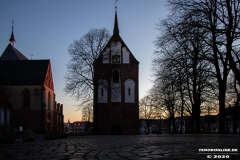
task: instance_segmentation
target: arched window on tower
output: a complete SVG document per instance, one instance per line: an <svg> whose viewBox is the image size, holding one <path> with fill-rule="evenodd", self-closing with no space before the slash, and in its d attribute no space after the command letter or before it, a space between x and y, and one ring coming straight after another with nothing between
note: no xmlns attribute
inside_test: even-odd
<svg viewBox="0 0 240 160"><path fill-rule="evenodd" d="M101 97L105 96L104 95L104 88L102 88L101 91Z"/></svg>
<svg viewBox="0 0 240 160"><path fill-rule="evenodd" d="M47 129L48 131L52 129L51 122L51 115L49 111L47 121Z"/></svg>
<svg viewBox="0 0 240 160"><path fill-rule="evenodd" d="M49 90L48 95L48 110L50 110L51 106L51 95Z"/></svg>
<svg viewBox="0 0 240 160"><path fill-rule="evenodd" d="M112 79L113 77L113 83L119 83L119 71L117 70L113 70L113 74Z"/></svg>
<svg viewBox="0 0 240 160"><path fill-rule="evenodd" d="M108 99L107 100L108 96L108 82L106 80L102 79L101 79L97 82L99 83L98 88L98 103L107 103Z"/></svg>
<svg viewBox="0 0 240 160"><path fill-rule="evenodd" d="M121 85L120 80L121 82L120 75L120 71L116 69L114 71L113 69L112 76L112 81L113 83L111 85L111 102L121 102Z"/></svg>
<svg viewBox="0 0 240 160"><path fill-rule="evenodd" d="M25 88L22 92L23 96L23 108L30 108L30 93L29 89Z"/></svg>
<svg viewBox="0 0 240 160"><path fill-rule="evenodd" d="M125 87L125 103L135 103L135 82L131 79L127 79L124 84L125 85L124 89Z"/></svg>

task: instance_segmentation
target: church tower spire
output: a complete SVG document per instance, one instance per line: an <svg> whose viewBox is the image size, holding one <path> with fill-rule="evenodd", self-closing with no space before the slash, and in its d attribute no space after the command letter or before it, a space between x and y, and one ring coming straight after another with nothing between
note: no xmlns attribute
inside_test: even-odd
<svg viewBox="0 0 240 160"><path fill-rule="evenodd" d="M14 47L16 41L15 40L13 30L13 22L15 21L12 21L12 31L11 36L9 40L11 45Z"/></svg>
<svg viewBox="0 0 240 160"><path fill-rule="evenodd" d="M119 36L119 30L118 26L117 13L117 7L115 4L115 21L114 26L113 35ZM116 2L117 2L117 1L116 0Z"/></svg>

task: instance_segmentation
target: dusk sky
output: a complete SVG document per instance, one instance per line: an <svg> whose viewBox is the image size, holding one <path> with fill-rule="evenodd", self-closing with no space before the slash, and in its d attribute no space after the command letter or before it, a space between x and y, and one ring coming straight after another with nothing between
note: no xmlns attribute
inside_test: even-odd
<svg viewBox="0 0 240 160"><path fill-rule="evenodd" d="M63 104L64 123L70 119L70 122L82 120L80 111L76 111L76 107L79 103L63 91L65 85L64 76L67 72L66 65L70 59L68 52L68 47L74 40L78 40L92 28L101 28L106 27L112 36L113 26L114 28L115 0L43 0L39 1L35 0L0 0L0 56L9 43L9 39L12 31L12 20L14 20L14 34L16 42L15 47L30 60L32 55L33 60L46 59L50 59L51 63L54 87L57 102ZM139 67L139 99L141 99L152 86L151 79L151 59L155 50L154 41L159 33L156 24L162 19L166 18L168 13L165 0L118 0L117 5L118 21L120 36L138 61L140 62Z"/></svg>

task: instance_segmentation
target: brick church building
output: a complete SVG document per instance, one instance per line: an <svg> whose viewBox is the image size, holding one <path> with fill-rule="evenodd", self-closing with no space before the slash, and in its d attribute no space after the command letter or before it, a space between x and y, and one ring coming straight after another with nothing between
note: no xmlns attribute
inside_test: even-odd
<svg viewBox="0 0 240 160"><path fill-rule="evenodd" d="M23 131L27 129L31 129L38 133L43 133L49 130L54 130L63 131L63 105L56 102L55 97L50 60L30 60L27 58L19 51L14 47L15 41L13 30L9 42L9 44L1 55L0 60L0 127L7 127L16 132Z"/></svg>
<svg viewBox="0 0 240 160"><path fill-rule="evenodd" d="M115 12L115 18L113 34L105 47L101 52L98 58L94 62L94 131L100 134L139 134L139 108L138 77L139 63L133 55L127 46L122 39L119 34L118 22L117 17L117 9Z"/></svg>

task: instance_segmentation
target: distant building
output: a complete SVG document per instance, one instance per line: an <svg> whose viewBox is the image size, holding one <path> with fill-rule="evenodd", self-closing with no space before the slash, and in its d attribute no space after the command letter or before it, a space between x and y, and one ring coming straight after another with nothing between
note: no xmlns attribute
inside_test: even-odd
<svg viewBox="0 0 240 160"><path fill-rule="evenodd" d="M14 35L12 30L10 43L2 54L0 58L0 103L1 127L5 126L10 128L14 131L17 132L22 130L31 129L37 132L45 132L49 130L54 130L63 131L63 105L55 102L55 97L50 60L30 60L24 56L21 52L16 49L14 45L15 41Z"/></svg>
<svg viewBox="0 0 240 160"><path fill-rule="evenodd" d="M69 119L67 125L67 130L65 129L66 132L73 133L87 133L91 132L91 129L93 125L92 122L86 121L75 121L72 123L71 124Z"/></svg>
<svg viewBox="0 0 240 160"><path fill-rule="evenodd" d="M68 132L68 123L64 123L64 132Z"/></svg>
<svg viewBox="0 0 240 160"><path fill-rule="evenodd" d="M180 133L181 127L181 117L176 117L175 120L176 131L173 131L173 126L169 124L169 119L151 119L149 129L151 134L158 133ZM231 107L225 108L225 129L226 133L234 133L234 115L236 118L236 132L239 133L240 131L240 105L237 110L233 107ZM200 116L200 128L202 133L217 133L219 129L219 116L217 115L207 115L203 116ZM191 129L190 124L191 117L189 116L183 116L182 131L184 133L191 133ZM147 133L148 129L146 123L144 119L140 119L140 126L139 131L142 135L143 134Z"/></svg>
<svg viewBox="0 0 240 160"><path fill-rule="evenodd" d="M236 121L236 132L240 133L240 104L237 108L229 106L230 107L225 108L225 130L229 133L233 133L234 131L234 121ZM218 123L217 126L219 125Z"/></svg>
<svg viewBox="0 0 240 160"><path fill-rule="evenodd" d="M113 35L110 39L105 47L102 51L99 56L94 62L94 127L94 131L100 134L139 134L139 104L138 79L139 63L121 38L119 34L117 15L117 11L115 11L115 23L113 33Z"/></svg>
<svg viewBox="0 0 240 160"><path fill-rule="evenodd" d="M147 124L145 119L141 119L139 120L140 124L139 133L142 134L147 134L149 129L149 133L151 134L160 133L169 133L169 123L168 125L169 120L167 119L151 119L147 121L150 121L150 124L148 128L147 125Z"/></svg>

